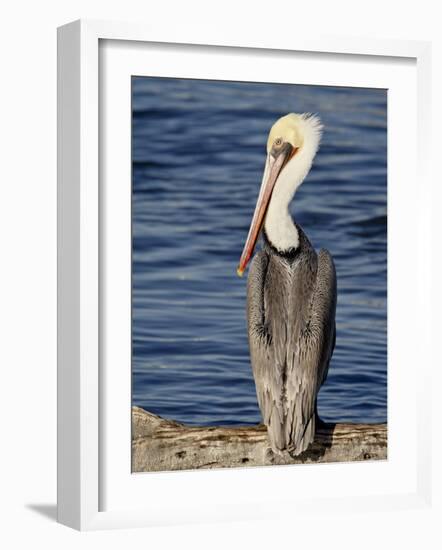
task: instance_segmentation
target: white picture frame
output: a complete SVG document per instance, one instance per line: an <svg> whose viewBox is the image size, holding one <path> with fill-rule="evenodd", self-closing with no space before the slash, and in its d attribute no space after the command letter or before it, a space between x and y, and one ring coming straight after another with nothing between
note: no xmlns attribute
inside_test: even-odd
<svg viewBox="0 0 442 550"><path fill-rule="evenodd" d="M285 496L286 513L326 513L332 502L335 511L384 509L429 506L431 495L430 443L430 404L423 389L430 384L431 358L422 353L430 333L425 324L430 322L429 275L431 271L431 236L426 214L432 200L427 157L431 111L429 97L430 45L423 42L369 40L341 37L282 37L278 43L267 44L264 38L248 39L233 37L210 39L200 33L188 37L185 30L172 34L135 24L94 21L75 21L58 30L58 423L58 521L79 530L270 517L263 513L265 502L281 502L281 493L269 489L254 493L257 481L264 476L261 469L208 472L187 472L131 476L126 467L131 445L123 444L121 453L105 436L110 416L116 433L126 437L131 411L119 422L127 400L127 371L125 383L104 384L103 346L103 303L107 300L105 278L108 258L103 259L105 235L113 226L101 221L103 210L113 206L103 202L103 176L100 172L101 136L100 120L106 108L100 95L101 78L102 48L106 43L121 44L127 53L116 57L126 64L128 48L166 44L172 53L199 47L209 63L215 47L235 59L247 52L274 56L282 67L291 60L290 55L301 52L321 57L325 65L333 59L361 63L370 59L393 65L407 59L414 67L415 79L418 90L409 89L410 108L418 118L409 122L411 148L408 161L411 174L397 172L395 177L414 178L419 172L418 214L414 213L418 234L409 237L409 244L419 236L419 260L402 282L397 280L396 305L406 283L414 284L416 291L411 309L422 321L412 327L418 332L420 345L407 352L409 365L417 357L423 357L418 383L405 373L406 396L415 395L417 403L405 410L404 400L392 389L394 401L408 423L412 448L410 460L393 453L389 470L381 465L371 464L363 472L350 465L330 465L315 474L317 487L310 485L310 499L305 489L299 496ZM384 492L373 484L373 490L352 494L352 486L362 477L396 479ZM267 487L284 485L293 473L292 467L266 468ZM397 416L389 419L389 442L405 436ZM112 505L107 505L102 486L114 481L116 486L112 490ZM126 258L122 273L123 279L130 270L126 249L121 248L119 259ZM130 313L123 302L118 312L128 328ZM405 192L401 212L407 213L413 205ZM326 476L335 478L324 493L319 485ZM340 491L343 468L347 468L346 490ZM234 497L228 492L229 484L244 489ZM207 487L217 489L218 501L212 502ZM172 504L169 497L175 492L187 496ZM118 135L127 142L128 137L120 123ZM141 496L134 497L136 489L128 485L142 485ZM141 502L147 486L149 491L149 504ZM398 245L398 254L389 255L389 261L400 262ZM400 311L393 311L389 323L396 318L400 322ZM405 220L397 218L393 225L393 238L397 226ZM389 152L389 172L396 165ZM312 478L311 467L304 466L307 478ZM190 76L185 67L175 76ZM107 454L118 458L106 461ZM394 272L389 275L389 291ZM398 363L402 356L392 358Z"/></svg>

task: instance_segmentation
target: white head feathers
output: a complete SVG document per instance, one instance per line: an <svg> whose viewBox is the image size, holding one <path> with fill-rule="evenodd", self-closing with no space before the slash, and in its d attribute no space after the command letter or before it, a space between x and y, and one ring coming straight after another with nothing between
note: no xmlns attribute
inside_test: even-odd
<svg viewBox="0 0 442 550"><path fill-rule="evenodd" d="M272 127L270 131L267 143L267 151L269 155L276 140L290 143L293 148L293 154L280 173L274 189L272 195L264 223L265 230L272 244L281 251L297 247L299 243L299 236L288 209L291 201L297 189L301 184L309 172L320 143L323 127L319 117L308 113L302 114L291 113L278 119Z"/></svg>

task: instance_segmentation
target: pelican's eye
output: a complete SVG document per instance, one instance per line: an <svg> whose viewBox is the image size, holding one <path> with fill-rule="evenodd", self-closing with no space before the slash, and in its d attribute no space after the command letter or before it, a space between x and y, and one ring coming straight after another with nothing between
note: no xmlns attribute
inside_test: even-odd
<svg viewBox="0 0 442 550"><path fill-rule="evenodd" d="M277 138L274 142L274 146L278 148L282 146L283 142L282 138L278 137L280 138Z"/></svg>

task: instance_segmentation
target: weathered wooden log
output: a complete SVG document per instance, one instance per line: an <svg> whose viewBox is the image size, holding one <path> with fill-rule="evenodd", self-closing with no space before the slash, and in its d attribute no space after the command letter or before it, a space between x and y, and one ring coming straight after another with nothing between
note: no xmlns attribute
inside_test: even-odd
<svg viewBox="0 0 442 550"><path fill-rule="evenodd" d="M357 424L345 423L337 424L318 422L315 441L301 456L293 457L286 453L282 456L273 454L269 448L265 426L205 427L189 427L174 421L161 418L138 407L132 407L132 472L139 472L200 469L322 462L343 462L367 460L381 460L387 458L387 424Z"/></svg>

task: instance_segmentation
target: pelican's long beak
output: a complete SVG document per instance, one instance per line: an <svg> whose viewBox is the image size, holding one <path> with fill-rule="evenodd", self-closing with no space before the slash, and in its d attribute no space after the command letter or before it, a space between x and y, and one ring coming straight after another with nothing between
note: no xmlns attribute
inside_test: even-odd
<svg viewBox="0 0 442 550"><path fill-rule="evenodd" d="M256 206L247 238L240 260L237 270L237 275L242 276L248 264L251 257L264 221L266 212L278 177L282 169L290 157L292 147L289 143L285 143L281 150L274 156L272 152L268 154L261 186Z"/></svg>

